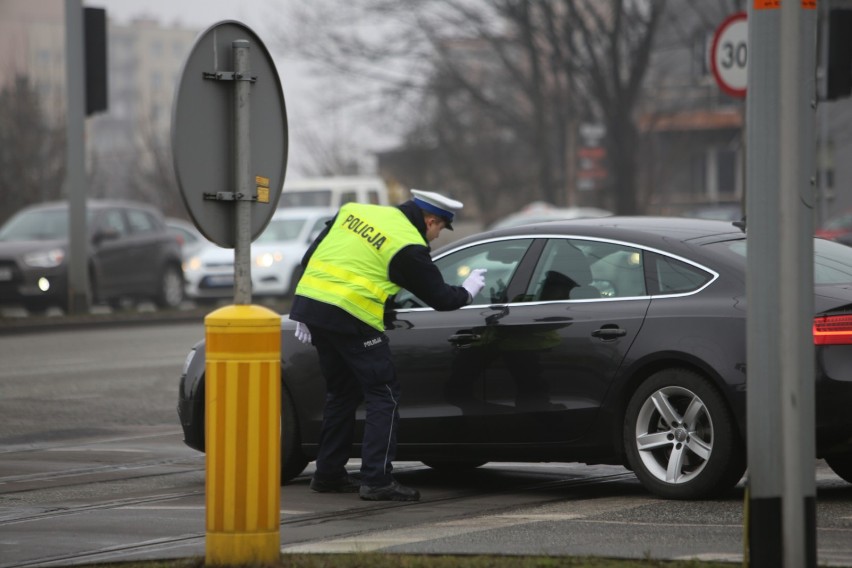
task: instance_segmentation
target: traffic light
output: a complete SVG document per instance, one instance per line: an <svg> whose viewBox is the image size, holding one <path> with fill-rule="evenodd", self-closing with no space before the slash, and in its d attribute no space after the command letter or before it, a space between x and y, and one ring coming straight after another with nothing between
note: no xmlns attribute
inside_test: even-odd
<svg viewBox="0 0 852 568"><path fill-rule="evenodd" d="M84 47L86 106L86 115L107 110L107 47L106 14L105 9L84 7Z"/></svg>
<svg viewBox="0 0 852 568"><path fill-rule="evenodd" d="M833 100L849 96L852 92L852 9L831 9L829 17L829 27L827 73L827 85L826 100Z"/></svg>

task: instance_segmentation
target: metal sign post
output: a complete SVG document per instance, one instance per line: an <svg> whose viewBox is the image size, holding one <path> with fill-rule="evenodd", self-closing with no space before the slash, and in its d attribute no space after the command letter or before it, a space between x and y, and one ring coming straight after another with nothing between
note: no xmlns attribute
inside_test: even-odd
<svg viewBox="0 0 852 568"><path fill-rule="evenodd" d="M235 109L235 183L236 192L235 221L234 303L238 305L246 305L251 303L250 243L251 218L250 165L251 148L250 143L250 96L251 92L250 61L250 46L247 40L235 40L233 44L235 71L234 105Z"/></svg>
<svg viewBox="0 0 852 568"><path fill-rule="evenodd" d="M78 314L89 312L89 278L87 266L88 250L89 245L87 228L86 211L87 182L85 172L85 127L84 123L85 107L83 13L82 0L66 0L65 5L66 31L66 59L67 101L66 124L67 139L66 150L66 189L69 205L69 264L68 299L69 313Z"/></svg>
<svg viewBox="0 0 852 568"><path fill-rule="evenodd" d="M178 182L184 202L196 226L212 242L235 249L234 282L234 305L221 308L205 317L207 347L205 373L206 527L206 564L211 565L273 565L280 561L280 425L281 397L280 360L281 316L265 307L251 305L251 241L265 228L274 212L283 184L287 153L287 134L283 95L277 73L261 41L251 30L236 22L223 22L207 30L196 42L186 62L173 109L173 149ZM252 48L259 57L250 58Z"/></svg>

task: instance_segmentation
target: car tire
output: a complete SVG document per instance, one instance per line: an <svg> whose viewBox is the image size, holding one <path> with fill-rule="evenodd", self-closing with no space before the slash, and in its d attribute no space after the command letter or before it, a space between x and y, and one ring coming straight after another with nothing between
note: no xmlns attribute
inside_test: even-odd
<svg viewBox="0 0 852 568"><path fill-rule="evenodd" d="M639 386L627 406L623 431L624 446L629 464L643 485L651 492L661 497L673 499L703 499L731 489L744 474L746 461L744 445L733 416L721 394L706 378L691 370L672 368L655 373Z"/></svg>
<svg viewBox="0 0 852 568"><path fill-rule="evenodd" d="M282 384L281 403L281 434L280 438L281 444L281 485L285 484L302 473L309 462L301 450L300 437L298 430L295 409L290 396L285 387Z"/></svg>
<svg viewBox="0 0 852 568"><path fill-rule="evenodd" d="M161 275L159 289L157 295L154 299L155 304L162 309L171 309L178 308L182 303L184 299L184 281L182 272L178 266L174 264L170 264L166 266Z"/></svg>
<svg viewBox="0 0 852 568"><path fill-rule="evenodd" d="M844 454L840 455L825 457L826 462L833 472L847 482L852 483L852 454Z"/></svg>
<svg viewBox="0 0 852 568"><path fill-rule="evenodd" d="M470 460L439 460L423 460L422 463L431 468L438 471L461 471L474 469L486 464L488 461Z"/></svg>

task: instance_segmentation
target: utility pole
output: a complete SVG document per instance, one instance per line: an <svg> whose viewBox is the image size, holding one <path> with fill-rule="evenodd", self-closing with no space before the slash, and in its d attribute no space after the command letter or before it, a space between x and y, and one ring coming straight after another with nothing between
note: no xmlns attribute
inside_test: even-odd
<svg viewBox="0 0 852 568"><path fill-rule="evenodd" d="M749 61L746 120L747 127L748 317L748 390L747 394L749 495L747 506L750 567L815 568L816 562L815 495L813 301L813 266L816 73L816 0L752 0L749 7Z"/></svg>
<svg viewBox="0 0 852 568"><path fill-rule="evenodd" d="M84 128L85 106L85 81L83 22L83 10L81 0L65 0L66 39L66 81L67 91L66 124L67 141L66 148L66 179L65 188L69 205L69 239L68 264L69 268L68 303L70 313L86 313L89 309L87 258L88 238L87 234L86 213L85 138Z"/></svg>

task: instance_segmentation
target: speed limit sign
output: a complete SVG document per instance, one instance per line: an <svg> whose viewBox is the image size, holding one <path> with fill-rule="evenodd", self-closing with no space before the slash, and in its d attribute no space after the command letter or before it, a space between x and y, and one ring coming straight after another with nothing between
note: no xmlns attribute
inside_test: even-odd
<svg viewBox="0 0 852 568"><path fill-rule="evenodd" d="M728 17L718 28L714 34L710 59L713 74L720 88L729 95L735 97L745 97L747 82L748 42L748 34L747 13L739 12Z"/></svg>

